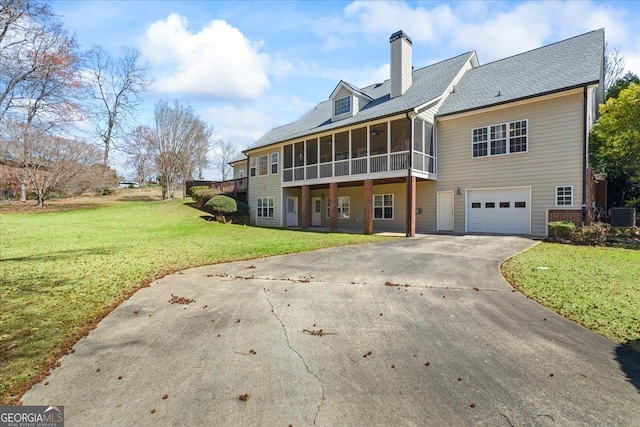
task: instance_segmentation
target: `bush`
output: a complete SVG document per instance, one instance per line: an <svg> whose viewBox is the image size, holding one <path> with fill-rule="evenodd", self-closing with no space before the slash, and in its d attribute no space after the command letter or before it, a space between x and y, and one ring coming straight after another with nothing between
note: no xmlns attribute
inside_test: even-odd
<svg viewBox="0 0 640 427"><path fill-rule="evenodd" d="M198 208L204 208L207 202L218 195L216 191L207 187L203 189L195 191L192 197L196 203Z"/></svg>
<svg viewBox="0 0 640 427"><path fill-rule="evenodd" d="M572 244L581 245L601 246L606 245L608 237L610 233L610 227L608 224L600 223L594 223L588 227L583 227L572 234L571 239Z"/></svg>
<svg viewBox="0 0 640 427"><path fill-rule="evenodd" d="M242 201L237 200L236 202L237 204L237 212L242 214L246 214L249 212L249 208L248 204Z"/></svg>
<svg viewBox="0 0 640 427"><path fill-rule="evenodd" d="M208 190L209 188L208 186L204 185L200 185L198 186L192 186L189 190L189 196L191 197L196 201L195 193L198 191L204 190Z"/></svg>
<svg viewBox="0 0 640 427"><path fill-rule="evenodd" d="M548 235L550 239L557 240L570 240L576 228L575 223L568 221L557 221L553 222L548 222Z"/></svg>
<svg viewBox="0 0 640 427"><path fill-rule="evenodd" d="M238 210L237 203L233 198L223 195L219 195L212 198L206 202L206 207L211 210L212 213L224 214L236 212Z"/></svg>

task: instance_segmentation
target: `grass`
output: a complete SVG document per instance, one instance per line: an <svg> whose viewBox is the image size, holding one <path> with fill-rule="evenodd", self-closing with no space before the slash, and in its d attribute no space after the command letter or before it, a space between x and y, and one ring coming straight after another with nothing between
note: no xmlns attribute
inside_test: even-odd
<svg viewBox="0 0 640 427"><path fill-rule="evenodd" d="M602 335L640 351L640 250L599 247L577 246L548 243L541 243L531 249L505 262L502 266L502 273L515 288L529 297L564 316Z"/></svg>
<svg viewBox="0 0 640 427"><path fill-rule="evenodd" d="M24 391L41 377L78 339L89 331L105 315L140 287L168 273L191 267L222 262L318 249L332 246L373 242L388 239L376 236L330 233L318 233L228 225L204 221L200 217L203 213L186 205L184 201L160 202L138 201L118 201L112 199L107 203L78 202L79 209L49 205L42 214L1 214L0 220L0 402L14 404Z"/></svg>

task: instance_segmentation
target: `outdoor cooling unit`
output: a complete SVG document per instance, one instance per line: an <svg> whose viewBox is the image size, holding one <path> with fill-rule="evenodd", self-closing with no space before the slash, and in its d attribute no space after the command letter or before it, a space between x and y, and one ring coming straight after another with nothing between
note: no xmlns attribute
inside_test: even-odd
<svg viewBox="0 0 640 427"><path fill-rule="evenodd" d="M636 221L636 208L611 208L611 223L612 227L635 227Z"/></svg>

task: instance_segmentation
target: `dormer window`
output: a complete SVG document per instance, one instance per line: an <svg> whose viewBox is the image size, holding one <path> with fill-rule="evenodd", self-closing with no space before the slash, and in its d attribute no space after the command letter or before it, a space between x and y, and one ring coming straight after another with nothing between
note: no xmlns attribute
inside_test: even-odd
<svg viewBox="0 0 640 427"><path fill-rule="evenodd" d="M351 96L345 96L334 101L334 116L337 116L351 112Z"/></svg>

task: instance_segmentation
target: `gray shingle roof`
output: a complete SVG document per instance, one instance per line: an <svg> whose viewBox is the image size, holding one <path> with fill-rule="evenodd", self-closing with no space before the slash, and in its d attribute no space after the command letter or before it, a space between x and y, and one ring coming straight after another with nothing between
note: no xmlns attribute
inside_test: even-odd
<svg viewBox="0 0 640 427"><path fill-rule="evenodd" d="M238 162L245 161L247 160L247 158L245 154L239 154L239 155L235 157L230 161L229 160L228 164L231 165Z"/></svg>
<svg viewBox="0 0 640 427"><path fill-rule="evenodd" d="M478 67L467 71L455 87L455 92L450 94L439 110L438 116L447 115L545 94L600 81L602 70L604 43L604 29L600 29L588 33Z"/></svg>
<svg viewBox="0 0 640 427"><path fill-rule="evenodd" d="M401 96L390 100L390 80L386 80L381 84L370 85L359 90L374 99L352 117L334 122L331 121L332 113L330 100L323 101L298 120L293 123L276 128L270 131L252 145L248 150L266 146L276 143L354 124L364 122L410 110L431 100L441 95L464 65L475 53L469 52L414 71L413 76L413 85Z"/></svg>

